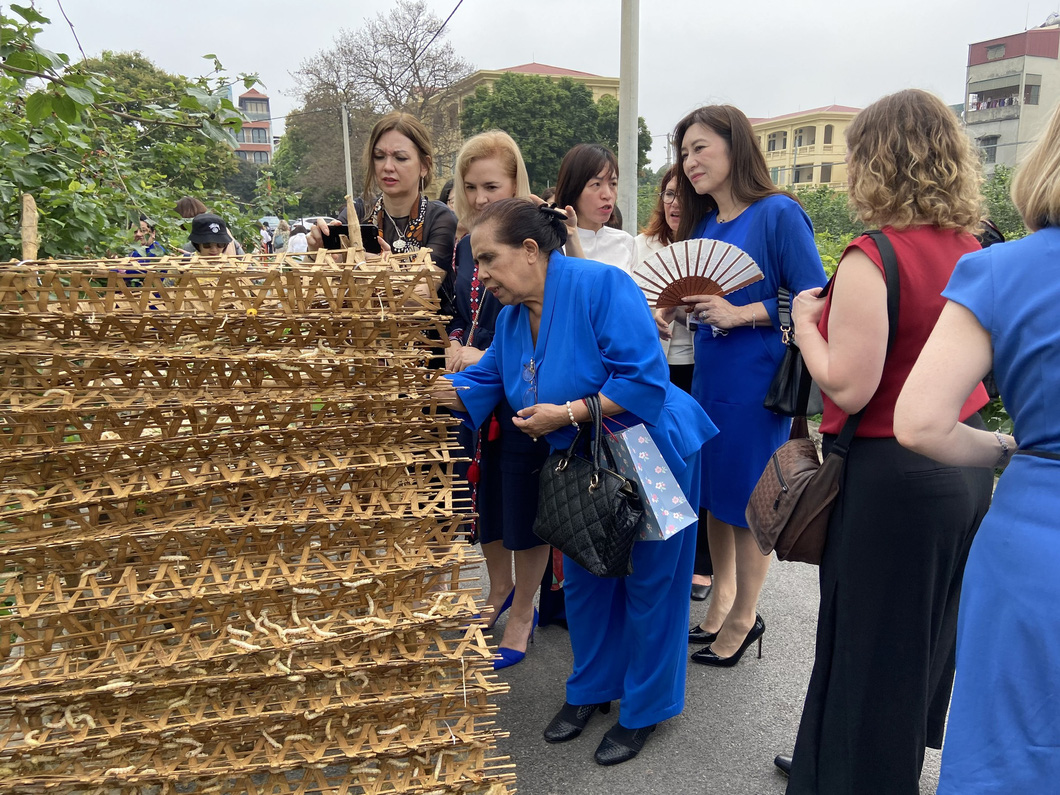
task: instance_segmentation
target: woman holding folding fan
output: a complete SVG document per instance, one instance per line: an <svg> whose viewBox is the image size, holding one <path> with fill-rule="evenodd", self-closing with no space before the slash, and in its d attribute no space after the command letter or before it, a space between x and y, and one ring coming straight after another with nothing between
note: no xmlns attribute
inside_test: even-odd
<svg viewBox="0 0 1060 795"><path fill-rule="evenodd" d="M749 254L761 269L765 278L725 297L700 295L686 297L687 309L700 322L695 337L693 394L719 427L719 437L704 449L701 505L706 517L713 570L713 595L705 618L689 630L689 643L707 644L692 656L693 662L720 667L733 666L756 639L760 642L766 626L757 612L757 600L769 567L769 557L762 555L746 526L745 511L750 494L772 453L789 437L790 420L762 408L765 394L784 352L777 311L778 288L785 287L794 292L825 285L826 279L814 241L811 221L794 198L774 186L747 116L733 106L707 106L692 112L677 125L674 138L679 147L675 188L682 212L677 239L709 238L731 243ZM674 313L673 309L656 312L663 336Z"/></svg>

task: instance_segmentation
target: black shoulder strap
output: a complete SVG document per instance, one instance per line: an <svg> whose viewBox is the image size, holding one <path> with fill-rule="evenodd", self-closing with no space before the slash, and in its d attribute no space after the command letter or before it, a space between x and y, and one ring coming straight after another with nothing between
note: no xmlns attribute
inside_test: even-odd
<svg viewBox="0 0 1060 795"><path fill-rule="evenodd" d="M864 233L873 239L879 251L884 269L887 295L887 309L889 329L888 333L887 354L891 351L897 334L900 300L900 289L896 255L890 241L882 231L872 230ZM838 455L845 456L852 441L865 410L865 408L853 415L849 416L832 449Z"/></svg>

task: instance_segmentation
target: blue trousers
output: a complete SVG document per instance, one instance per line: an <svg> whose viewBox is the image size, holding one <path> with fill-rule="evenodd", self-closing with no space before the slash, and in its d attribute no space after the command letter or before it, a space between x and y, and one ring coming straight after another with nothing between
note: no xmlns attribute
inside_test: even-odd
<svg viewBox="0 0 1060 795"><path fill-rule="evenodd" d="M566 700L574 706L620 700L622 726L632 729L648 726L677 715L683 710L688 652L687 643L690 609L689 597L695 557L696 529L694 524L665 541L636 541L632 553L633 574L623 578L600 578L591 574L564 555L566 611L574 660L573 671L566 684ZM689 459L679 483L694 506L699 490L699 453Z"/></svg>

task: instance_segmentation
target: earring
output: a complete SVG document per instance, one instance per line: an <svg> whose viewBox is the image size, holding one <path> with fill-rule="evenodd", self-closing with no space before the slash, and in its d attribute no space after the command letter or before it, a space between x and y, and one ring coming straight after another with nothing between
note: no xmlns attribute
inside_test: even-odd
<svg viewBox="0 0 1060 795"><path fill-rule="evenodd" d="M422 194L424 191L424 177L422 174L420 178L419 192Z"/></svg>

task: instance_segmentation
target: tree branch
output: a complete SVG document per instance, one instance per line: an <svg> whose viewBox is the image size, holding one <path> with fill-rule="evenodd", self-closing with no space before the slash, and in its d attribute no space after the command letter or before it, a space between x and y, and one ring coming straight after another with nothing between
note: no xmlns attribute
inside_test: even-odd
<svg viewBox="0 0 1060 795"><path fill-rule="evenodd" d="M97 103L90 106L102 112L116 117L149 125L159 125L189 129L201 130L201 125L177 122L172 121L139 117L109 108ZM67 83L61 78L45 73L13 67L0 62L0 71L44 79L59 85L66 87Z"/></svg>

